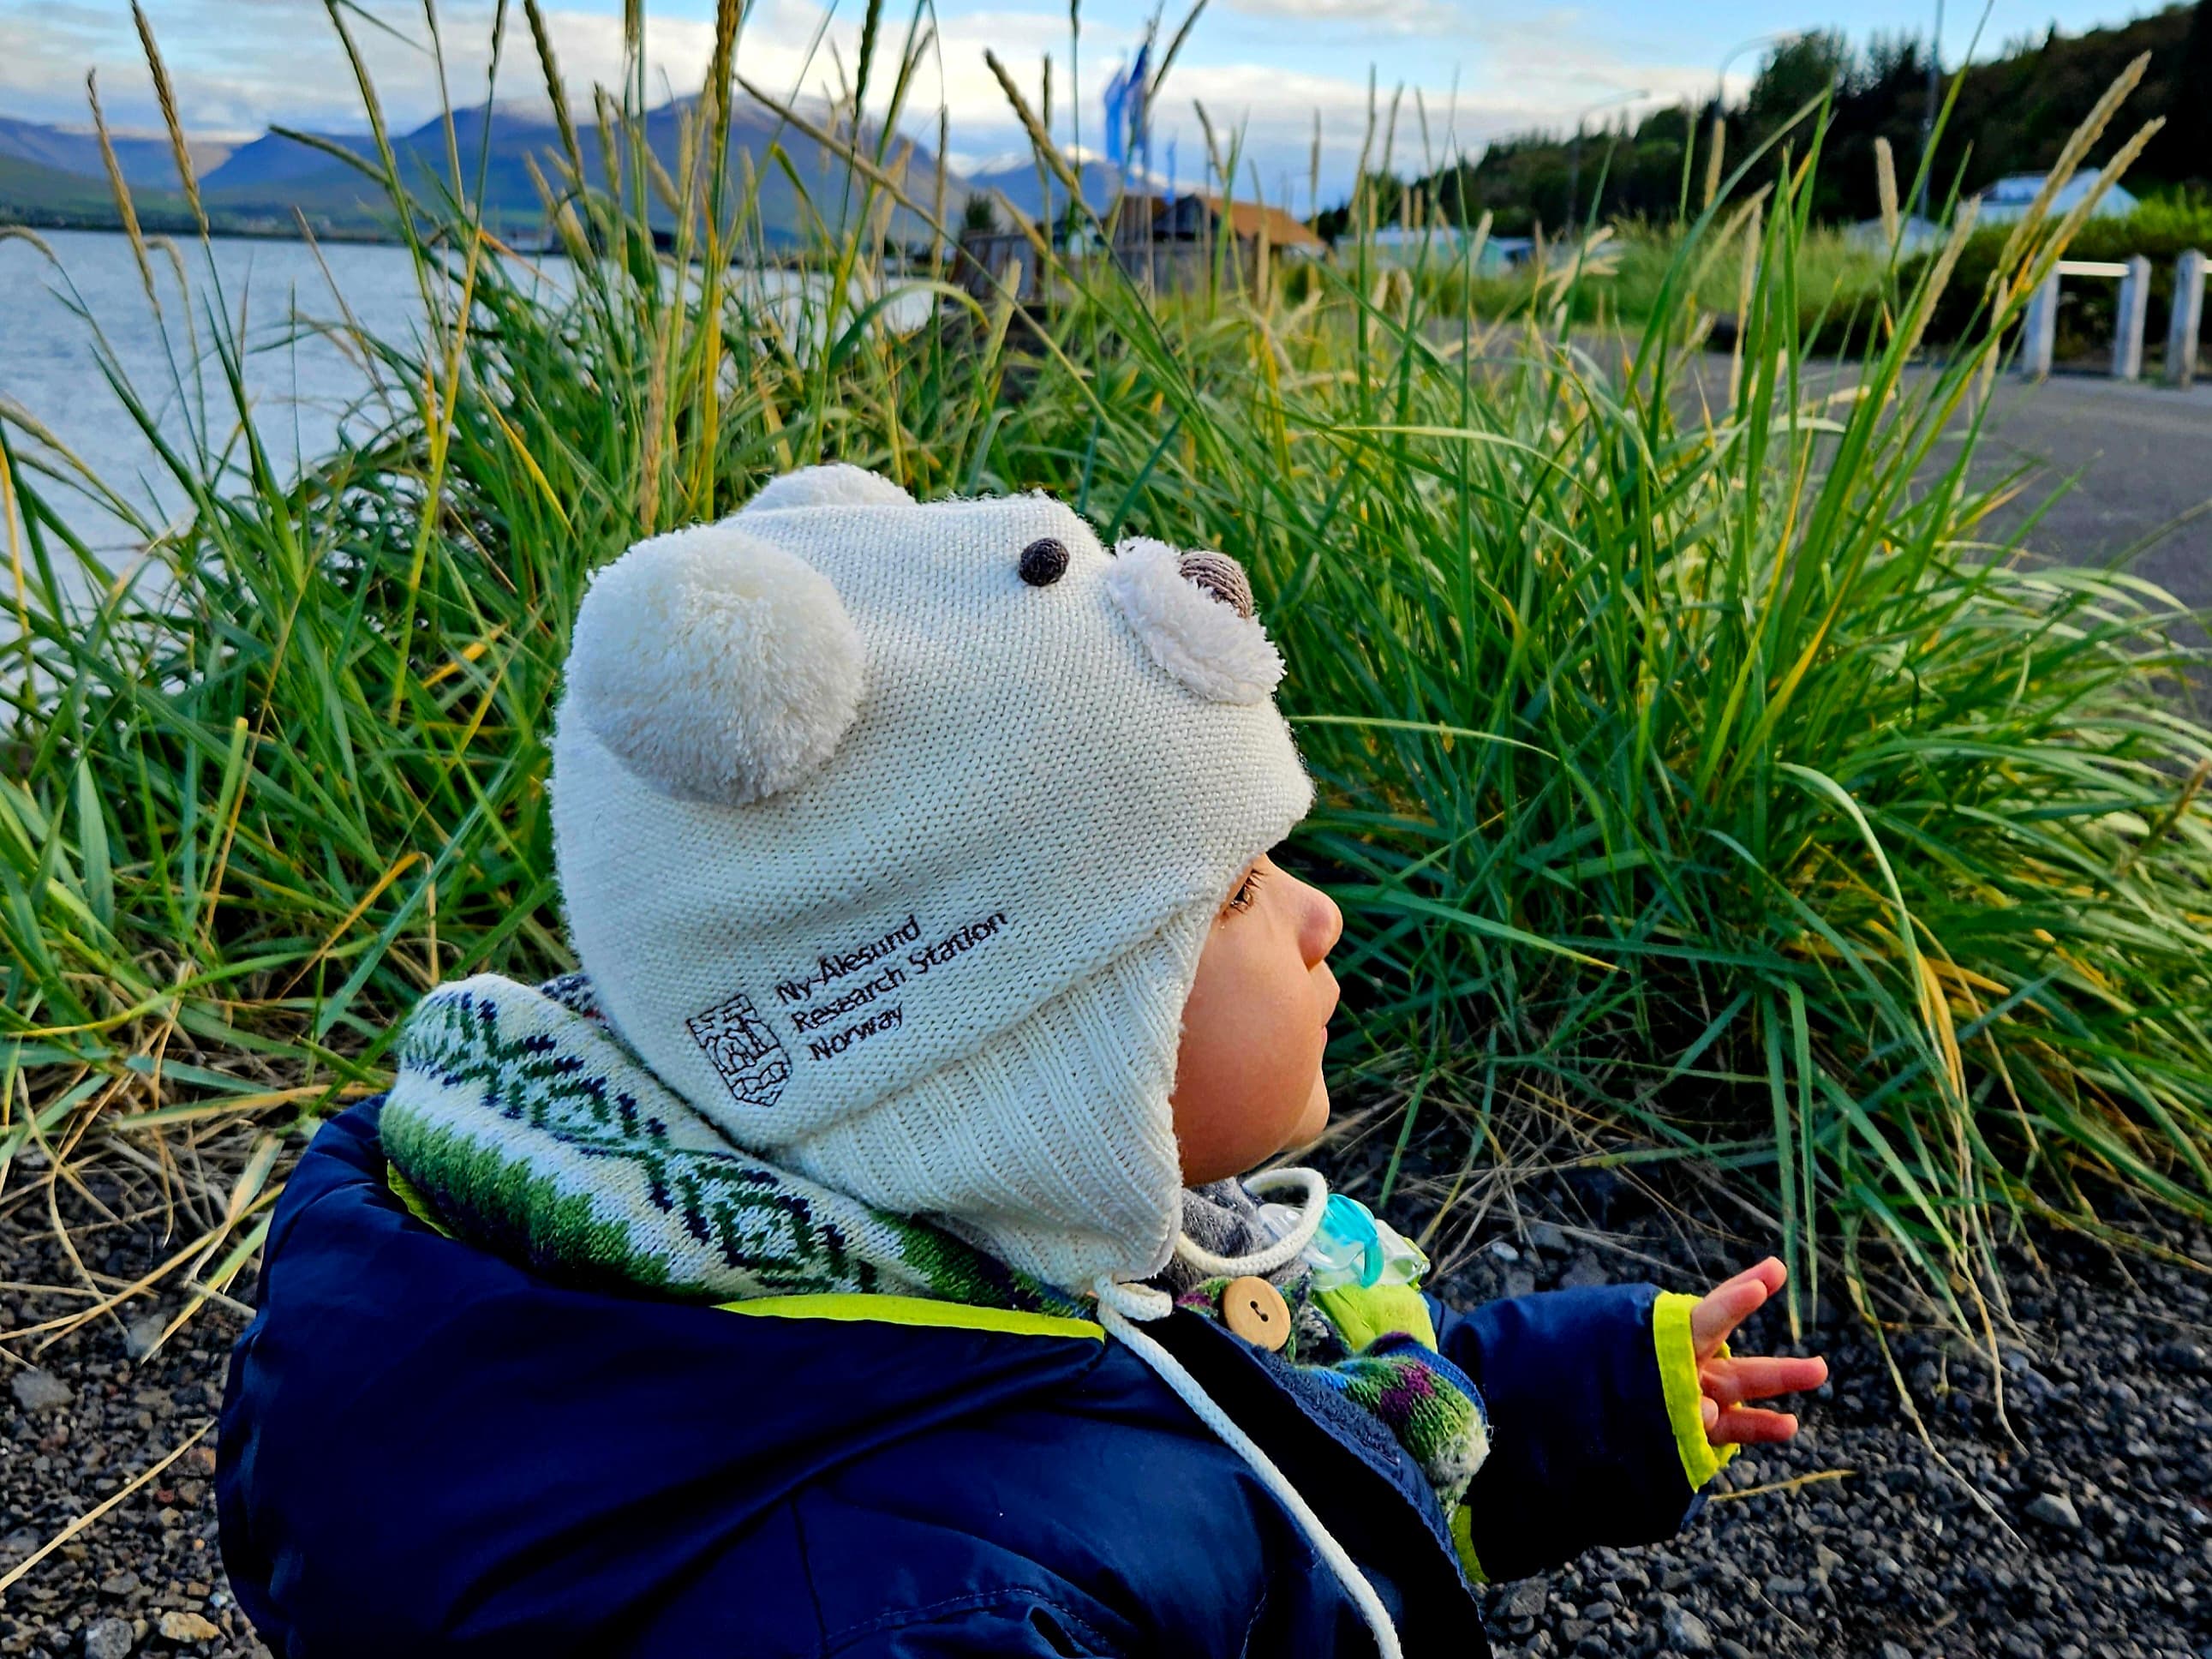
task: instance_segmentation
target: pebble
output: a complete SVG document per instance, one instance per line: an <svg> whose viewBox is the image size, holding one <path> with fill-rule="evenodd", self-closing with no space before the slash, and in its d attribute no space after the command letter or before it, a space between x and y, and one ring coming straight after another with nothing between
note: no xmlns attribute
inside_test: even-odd
<svg viewBox="0 0 2212 1659"><path fill-rule="evenodd" d="M1662 1636L1666 1644L1675 1652L1685 1655L1711 1654L1716 1651L1716 1643L1706 1624L1694 1613L1678 1605L1667 1610L1662 1625Z"/></svg>
<svg viewBox="0 0 2212 1659"><path fill-rule="evenodd" d="M1559 1225L1549 1221L1540 1220L1528 1226L1527 1236L1529 1245L1538 1251L1557 1255L1565 1254L1569 1247L1565 1233Z"/></svg>
<svg viewBox="0 0 2212 1659"><path fill-rule="evenodd" d="M143 1358L152 1352L167 1322L167 1316L157 1311L143 1315L131 1321L125 1327L124 1345L126 1357L135 1362Z"/></svg>
<svg viewBox="0 0 2212 1659"><path fill-rule="evenodd" d="M74 1400L74 1391L68 1383L52 1373L42 1369L29 1369L16 1374L11 1382L13 1395L24 1413L34 1415L67 1406Z"/></svg>
<svg viewBox="0 0 2212 1659"><path fill-rule="evenodd" d="M1604 1267L1592 1255L1586 1254L1577 1257L1559 1279L1559 1287L1565 1289L1594 1288L1610 1283L1609 1277Z"/></svg>
<svg viewBox="0 0 2212 1659"><path fill-rule="evenodd" d="M1504 1618L1532 1620L1542 1616L1546 1597L1543 1582L1536 1577L1520 1580L1508 1587L1500 1596L1498 1605L1498 1610Z"/></svg>
<svg viewBox="0 0 2212 1659"><path fill-rule="evenodd" d="M1833 1574L1846 1565L1844 1557L1824 1545L1816 1545L1814 1552L1815 1563L1812 1574L1813 1581L1824 1590L1830 1588Z"/></svg>
<svg viewBox="0 0 2212 1659"><path fill-rule="evenodd" d="M2063 1493L2042 1493L2027 1505L2026 1513L2031 1518L2048 1527L2070 1533L2081 1531L2081 1519L2073 1502Z"/></svg>
<svg viewBox="0 0 2212 1659"><path fill-rule="evenodd" d="M135 1644L135 1634L131 1623L120 1618L108 1617L95 1621L85 1628L82 1638L82 1652L86 1659L127 1659Z"/></svg>
<svg viewBox="0 0 2212 1659"><path fill-rule="evenodd" d="M141 1580L137 1573L126 1569L109 1574L100 1581L99 1589L103 1595L118 1598L126 1597L141 1588Z"/></svg>
<svg viewBox="0 0 2212 1659"><path fill-rule="evenodd" d="M1889 1640L1882 1640L1877 1650L1878 1659L1913 1659L1909 1651L1898 1643Z"/></svg>
<svg viewBox="0 0 2212 1659"><path fill-rule="evenodd" d="M2212 1358L2203 1345L2192 1342L2175 1341L2163 1345L2156 1356L2160 1364L2169 1370L2199 1374L2212 1371Z"/></svg>
<svg viewBox="0 0 2212 1659"><path fill-rule="evenodd" d="M173 1611L162 1613L157 1628L163 1638L170 1641L198 1643L220 1639L223 1634L221 1630L201 1615L186 1611Z"/></svg>

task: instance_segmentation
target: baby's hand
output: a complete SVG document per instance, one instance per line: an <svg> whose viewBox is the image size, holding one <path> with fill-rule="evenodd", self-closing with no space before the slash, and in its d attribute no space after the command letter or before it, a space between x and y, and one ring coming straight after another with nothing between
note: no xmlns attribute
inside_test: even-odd
<svg viewBox="0 0 2212 1659"><path fill-rule="evenodd" d="M1704 1395L1702 1412L1709 1441L1714 1445L1783 1442L1793 1437L1799 1425L1793 1414L1747 1406L1743 1402L1816 1389L1827 1379L1827 1366L1822 1358L1720 1357L1717 1351L1731 1332L1786 1282L1787 1270L1779 1260L1771 1257L1716 1287L1698 1302L1691 1312L1691 1328Z"/></svg>

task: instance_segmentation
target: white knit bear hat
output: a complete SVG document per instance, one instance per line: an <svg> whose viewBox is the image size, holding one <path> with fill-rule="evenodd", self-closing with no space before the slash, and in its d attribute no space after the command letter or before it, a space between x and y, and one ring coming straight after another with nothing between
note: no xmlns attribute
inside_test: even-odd
<svg viewBox="0 0 2212 1659"><path fill-rule="evenodd" d="M1205 939L1238 872L1304 816L1312 790L1271 694L1283 671L1233 560L1134 539L1109 553L1079 515L1043 495L918 504L901 488L854 467L830 465L780 477L732 518L645 540L598 574L580 610L553 747L552 795L558 869L576 948L607 1017L646 1065L741 1147L868 1203L938 1221L1018 1267L1065 1287L1160 1269L1179 1231L1181 1176L1170 1107L1184 1006Z"/></svg>

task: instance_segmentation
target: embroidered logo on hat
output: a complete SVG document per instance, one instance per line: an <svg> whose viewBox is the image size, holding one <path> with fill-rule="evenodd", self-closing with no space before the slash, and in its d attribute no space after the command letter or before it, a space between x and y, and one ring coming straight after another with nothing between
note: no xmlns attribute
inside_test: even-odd
<svg viewBox="0 0 2212 1659"><path fill-rule="evenodd" d="M750 998L740 991L685 1022L688 1029L738 1103L764 1109L774 1106L791 1076L790 1062L780 1040Z"/></svg>

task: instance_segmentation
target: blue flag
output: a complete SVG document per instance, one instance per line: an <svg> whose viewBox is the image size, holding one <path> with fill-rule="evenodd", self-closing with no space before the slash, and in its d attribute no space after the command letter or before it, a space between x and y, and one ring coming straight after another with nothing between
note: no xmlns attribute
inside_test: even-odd
<svg viewBox="0 0 2212 1659"><path fill-rule="evenodd" d="M1118 167L1127 161L1127 106L1131 88L1128 68L1126 64L1118 70L1106 87L1104 94L1106 156L1109 162Z"/></svg>
<svg viewBox="0 0 2212 1659"><path fill-rule="evenodd" d="M1150 43L1148 40L1139 52L1127 73L1124 94L1127 113L1127 141L1124 154L1133 150L1149 161L1149 110L1147 106L1147 78Z"/></svg>

